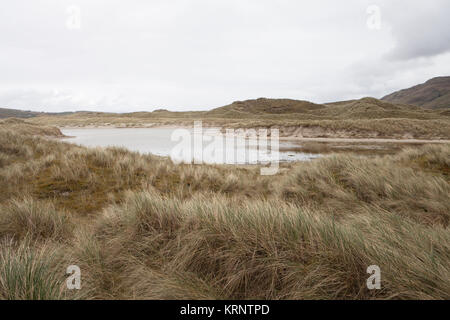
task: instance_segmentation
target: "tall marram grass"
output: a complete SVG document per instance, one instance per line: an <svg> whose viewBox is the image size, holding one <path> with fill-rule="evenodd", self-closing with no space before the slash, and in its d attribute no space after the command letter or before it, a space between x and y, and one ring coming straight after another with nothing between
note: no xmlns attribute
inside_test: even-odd
<svg viewBox="0 0 450 320"><path fill-rule="evenodd" d="M396 155L370 158L345 155L331 155L311 162L283 165L278 176L260 176L258 167L246 167L177 165L166 159L130 152L120 148L89 149L40 137L54 132L27 125L21 130L13 130L11 126L23 126L15 122L0 130L0 299L59 299L74 298L97 299L408 299L450 299L450 202L450 145L441 145L405 150ZM82 289L75 293L64 290L64 271L71 264L79 265L82 273ZM370 264L380 266L382 290L369 291L366 286L367 268Z"/></svg>
<svg viewBox="0 0 450 320"><path fill-rule="evenodd" d="M26 198L22 200L15 199L4 205L0 206L0 237L7 237L21 239L27 238L35 240L44 240L51 239L57 241L66 239L71 236L73 224L68 214L63 211L55 209L54 205L50 202L44 202L35 200L31 198Z"/></svg>
<svg viewBox="0 0 450 320"><path fill-rule="evenodd" d="M443 175L435 175L405 166L393 159L388 157L371 159L341 155L328 157L311 163L305 164L294 169L281 187L281 197L287 201L299 205L325 210L337 216L342 215L356 214L364 210L368 206L373 207L376 213L376 207L382 208L396 214L428 224L440 224L448 227L450 220L450 185ZM413 157L412 151L408 151L400 157ZM430 152L437 147L424 149ZM447 147L447 156L450 157L450 153ZM425 157L433 157L425 153Z"/></svg>
<svg viewBox="0 0 450 320"><path fill-rule="evenodd" d="M58 258L55 253L55 250L48 247L39 248L33 247L31 243L27 240L18 245L13 242L4 241L1 243L0 256L0 299L15 300L48 300L63 299L65 296L63 286L65 284L63 275L65 270L62 268L56 268L55 265Z"/></svg>
<svg viewBox="0 0 450 320"><path fill-rule="evenodd" d="M123 205L110 207L99 221L91 236L103 250L110 274L115 281L108 292L120 292L121 298L161 298L286 299L345 299L394 298L411 299L450 298L449 260L450 256L450 234L442 227L431 229L381 209L350 217L344 221L337 221L331 216L287 205L279 201L251 201L243 205L222 197L205 198L197 197L186 202L166 198L154 193L130 194ZM367 266L379 265L383 273L383 290L372 292L366 288ZM95 263L86 266L88 271L98 268Z"/></svg>

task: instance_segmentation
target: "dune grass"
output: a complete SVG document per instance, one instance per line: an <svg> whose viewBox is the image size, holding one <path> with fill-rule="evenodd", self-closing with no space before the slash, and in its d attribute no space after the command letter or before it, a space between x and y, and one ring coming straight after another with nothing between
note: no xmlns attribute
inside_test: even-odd
<svg viewBox="0 0 450 320"><path fill-rule="evenodd" d="M405 166L395 158L381 157L371 159L340 155L317 160L313 163L307 163L293 170L290 176L280 189L282 198L289 202L293 202L300 206L305 206L325 210L336 216L363 211L369 206L384 209L401 216L407 216L423 223L430 224L440 224L447 227L450 221L450 185L444 175L445 171L434 175ZM432 154L426 155L448 169L447 160L437 158ZM409 157L418 151L406 150L400 157ZM440 148L424 148L422 152L426 150L430 152Z"/></svg>
<svg viewBox="0 0 450 320"><path fill-rule="evenodd" d="M130 152L119 148L89 149L46 138L49 131L39 129L16 131L8 125L0 126L0 291L1 299L365 299L450 299L449 171L450 146L445 144L406 149L395 155L371 157L337 154L310 162L284 165L277 176L260 176L257 166L237 167L221 165L176 165L167 159ZM77 264L82 270L82 290L76 292L66 289L64 281L67 265ZM378 265L381 270L382 290L367 290L366 283L369 265Z"/></svg>
<svg viewBox="0 0 450 320"><path fill-rule="evenodd" d="M115 292L121 298L175 298L193 299L197 298L246 299L368 299L372 298L423 299L449 299L450 282L448 278L450 251L450 235L446 229L438 226L432 229L381 209L371 209L361 214L338 221L329 216L286 204L279 200L264 201L260 200L238 205L233 201L220 196L212 198L195 197L186 202L167 198L151 192L131 193L124 203L107 209L97 223L91 236L100 248L104 256L102 260L86 265L87 270L104 270L116 281L106 283L92 282L93 290L100 289L99 294ZM383 290L370 292L366 287L367 266L377 264L383 271Z"/></svg>
<svg viewBox="0 0 450 320"><path fill-rule="evenodd" d="M166 110L162 110L151 112L138 112L121 114L94 112L81 112L68 115L52 116L39 116L27 120L36 124L76 127L86 127L109 126L124 128L131 127L176 126L192 126L194 120L202 120L204 125L225 128L279 128L281 137L299 137L382 138L450 139L450 118L447 110L431 110L409 105L399 104L394 104L372 98L325 104L315 104L310 102L286 99L261 99L237 101L229 105L208 111L186 112L170 112Z"/></svg>
<svg viewBox="0 0 450 320"><path fill-rule="evenodd" d="M43 240L50 239L58 241L70 238L72 231L72 223L68 214L60 210L56 210L52 202L43 202L35 200L31 198L26 198L21 200L16 199L10 201L0 207L0 237L13 238L20 240L26 239Z"/></svg>
<svg viewBox="0 0 450 320"><path fill-rule="evenodd" d="M37 249L29 239L26 239L19 244L9 241L4 240L1 244L0 255L0 299L11 300L59 300L65 298L63 265L58 266L58 261L57 250L48 246L42 246Z"/></svg>

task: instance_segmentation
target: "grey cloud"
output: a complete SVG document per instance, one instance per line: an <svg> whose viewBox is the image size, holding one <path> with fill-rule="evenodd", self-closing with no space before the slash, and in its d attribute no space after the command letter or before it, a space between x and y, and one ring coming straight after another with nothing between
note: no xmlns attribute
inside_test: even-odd
<svg viewBox="0 0 450 320"><path fill-rule="evenodd" d="M450 66L446 55L431 56L446 51L450 41L445 41L448 33L442 17L449 12L447 3L441 0L419 1L348 0L344 5L333 0L304 1L288 0L216 0L131 1L109 0L43 0L37 1L18 0L8 3L0 13L0 106L52 111L79 109L114 111L150 110L163 107L171 110L204 109L223 105L233 101L260 97L305 99L320 102L353 98L370 95L378 96L384 91L440 74L450 74ZM379 4L387 27L377 31L370 31L366 25L367 16L366 9L370 4ZM68 30L65 25L67 17L66 8L70 5L78 5L81 10L81 30ZM427 55L424 62L409 58ZM438 17L432 13L438 8ZM440 35L432 38L428 34Z"/></svg>
<svg viewBox="0 0 450 320"><path fill-rule="evenodd" d="M395 40L395 47L388 53L387 58L394 60L403 60L435 56L450 51L450 30L449 26L450 4L449 0L431 0L427 1L403 1L405 2L391 1L385 5L384 15L391 29L392 34Z"/></svg>

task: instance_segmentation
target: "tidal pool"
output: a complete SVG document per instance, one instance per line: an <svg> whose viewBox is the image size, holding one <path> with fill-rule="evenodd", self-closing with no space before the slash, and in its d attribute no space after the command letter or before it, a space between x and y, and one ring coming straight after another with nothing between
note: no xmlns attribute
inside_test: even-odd
<svg viewBox="0 0 450 320"><path fill-rule="evenodd" d="M256 140L237 136L231 138L214 132L210 129L205 129L200 137L190 129L164 128L78 128L72 129L64 128L60 130L64 135L69 136L65 141L89 147L123 147L132 151L136 151L144 154L148 153L160 156L167 156L180 161L187 154L197 161L200 157L203 163L232 164L250 164L270 162L307 161L321 156L317 154L311 154L288 150L295 146L292 142L279 140L279 153L274 152L275 148L270 148L270 136L266 147L261 147L262 143ZM203 154L198 154L198 149L186 150L186 139L191 138L191 147L197 141L203 141Z"/></svg>

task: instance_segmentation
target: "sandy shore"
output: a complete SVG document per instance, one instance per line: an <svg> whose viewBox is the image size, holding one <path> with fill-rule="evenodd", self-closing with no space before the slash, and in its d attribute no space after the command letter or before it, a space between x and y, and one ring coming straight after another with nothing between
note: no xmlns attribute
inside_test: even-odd
<svg viewBox="0 0 450 320"><path fill-rule="evenodd" d="M430 143L450 143L450 140L436 140L414 139L392 139L370 138L312 138L290 137L280 137L280 140L298 141L313 142L344 142L348 143L357 142L382 143L409 143L413 144Z"/></svg>
<svg viewBox="0 0 450 320"><path fill-rule="evenodd" d="M305 142L331 142L354 143L399 143L422 144L430 143L437 144L443 144L450 143L450 140L446 139L421 139L407 138L403 139L397 138L362 138L339 137L335 138L331 137L310 137L288 136L280 136L279 139L284 141ZM112 125L84 126L60 126L59 129L132 129L154 128L177 129L192 129L193 125L155 124L151 124L135 126L116 126ZM216 129L221 130L222 128L215 126L210 126L203 124L203 129ZM239 137L239 134L235 135Z"/></svg>

